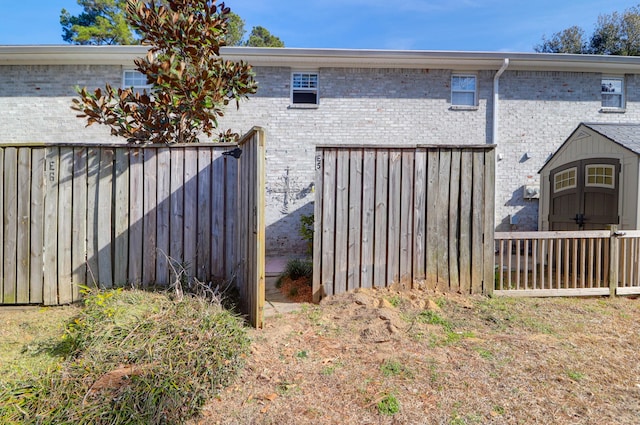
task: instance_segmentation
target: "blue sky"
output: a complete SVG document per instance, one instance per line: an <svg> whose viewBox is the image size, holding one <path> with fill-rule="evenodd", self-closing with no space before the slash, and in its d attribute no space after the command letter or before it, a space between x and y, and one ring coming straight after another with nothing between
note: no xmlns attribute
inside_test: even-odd
<svg viewBox="0 0 640 425"><path fill-rule="evenodd" d="M264 26L284 41L287 47L320 48L346 48L531 52L543 35L551 36L555 32L573 25L580 25L590 34L600 14L620 11L638 5L640 1L604 0L600 1L578 0L401 0L395 3L385 0L229 0L225 3L246 20L247 30L256 25ZM63 44L59 21L60 9L65 8L76 15L80 10L76 0L0 0L0 45L15 44Z"/></svg>

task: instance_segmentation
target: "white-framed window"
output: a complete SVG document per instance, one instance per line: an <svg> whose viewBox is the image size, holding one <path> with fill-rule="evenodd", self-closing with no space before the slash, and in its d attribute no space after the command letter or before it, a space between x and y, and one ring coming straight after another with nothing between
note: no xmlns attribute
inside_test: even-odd
<svg viewBox="0 0 640 425"><path fill-rule="evenodd" d="M144 74L136 70L125 70L123 73L123 81L122 88L133 88L134 92L142 94L145 89L148 93L152 90L152 85L147 83L147 76Z"/></svg>
<svg viewBox="0 0 640 425"><path fill-rule="evenodd" d="M477 105L477 79L476 75L468 74L453 74L451 80L451 102L452 106L468 106L473 107Z"/></svg>
<svg viewBox="0 0 640 425"><path fill-rule="evenodd" d="M577 167L572 167L557 173L554 176L554 192L558 192L564 190L575 188L577 187L577 178L576 180L577 172Z"/></svg>
<svg viewBox="0 0 640 425"><path fill-rule="evenodd" d="M613 189L615 188L615 166L607 164L590 164L585 166L585 186L597 187L601 187Z"/></svg>
<svg viewBox="0 0 640 425"><path fill-rule="evenodd" d="M609 109L624 109L624 79L621 77L603 77L601 81L601 107Z"/></svg>
<svg viewBox="0 0 640 425"><path fill-rule="evenodd" d="M292 73L291 88L291 105L315 105L319 104L319 74L316 72L306 72L294 71Z"/></svg>

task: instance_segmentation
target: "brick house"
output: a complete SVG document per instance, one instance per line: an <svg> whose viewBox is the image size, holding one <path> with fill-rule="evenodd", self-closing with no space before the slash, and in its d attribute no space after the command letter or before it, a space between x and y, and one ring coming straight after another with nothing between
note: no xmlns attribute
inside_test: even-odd
<svg viewBox="0 0 640 425"><path fill-rule="evenodd" d="M242 133L257 125L267 129L267 255L304 252L304 244L297 235L301 214L312 213L315 146L319 144L497 144L495 225L497 230L535 230L538 225L538 201L535 194L540 183L538 171L581 122L618 123L640 123L640 57L518 53L242 48L223 48L222 55L231 60L246 60L254 66L260 91L238 109L230 107L220 126ZM5 142L116 142L105 126L86 127L70 108L75 86L102 87L106 81L115 86L144 85L133 70L133 59L146 53L142 46L0 46L0 141Z"/></svg>

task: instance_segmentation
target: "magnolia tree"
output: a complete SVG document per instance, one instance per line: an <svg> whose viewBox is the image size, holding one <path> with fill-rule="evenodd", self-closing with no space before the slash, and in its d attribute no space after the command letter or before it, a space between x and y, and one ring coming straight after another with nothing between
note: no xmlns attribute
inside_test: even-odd
<svg viewBox="0 0 640 425"><path fill-rule="evenodd" d="M241 100L256 92L257 86L251 67L247 63L224 60L219 56L219 47L224 45L229 21L230 9L223 4L216 5L216 0L129 0L127 10L128 23L141 35L143 44L151 46L146 57L135 60L137 70L146 75L148 83L152 85L150 92L136 92L131 88L117 89L110 86L90 92L86 88L78 89L79 99L74 99L72 108L82 113L77 116L87 119L87 126L97 123L110 126L112 135L124 137L131 143L188 143L197 142L202 134L212 137L218 126L218 118L223 116L225 107L232 101L238 107ZM217 135L219 141L234 141L239 136L228 130Z"/></svg>

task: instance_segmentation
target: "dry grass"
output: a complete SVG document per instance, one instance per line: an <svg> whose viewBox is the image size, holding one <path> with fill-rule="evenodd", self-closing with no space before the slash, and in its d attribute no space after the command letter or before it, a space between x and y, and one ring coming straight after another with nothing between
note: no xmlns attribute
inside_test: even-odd
<svg viewBox="0 0 640 425"><path fill-rule="evenodd" d="M80 312L80 306L66 306L62 307L0 307L0 375L3 382L20 381L41 376L49 370L57 367L61 360L60 356L48 349L48 347L59 342L67 321Z"/></svg>
<svg viewBox="0 0 640 425"><path fill-rule="evenodd" d="M265 329L252 332L252 354L238 383L224 391L205 408L205 415L197 423L226 424L473 424L638 424L640 415L640 301L628 298L606 299L505 299L469 298L423 292L400 293L387 290L371 290L329 298L319 306L305 305L300 312L269 319Z"/></svg>
<svg viewBox="0 0 640 425"><path fill-rule="evenodd" d="M52 326L47 332L57 332L56 339L40 339L40 335L34 335L38 353L48 353L54 360L47 370L29 364L29 349L20 351L15 359L7 359L7 369L24 369L24 379L13 378L0 380L0 423L51 424L141 424L179 424L199 413L202 405L236 377L246 358L249 342L242 320L226 311L217 303L186 295L178 302L164 294L117 290L87 293L83 308L76 311L77 315L66 321L66 327ZM21 322L38 328L39 324L26 321L35 318L21 315ZM43 316L39 321L50 327L52 322Z"/></svg>

